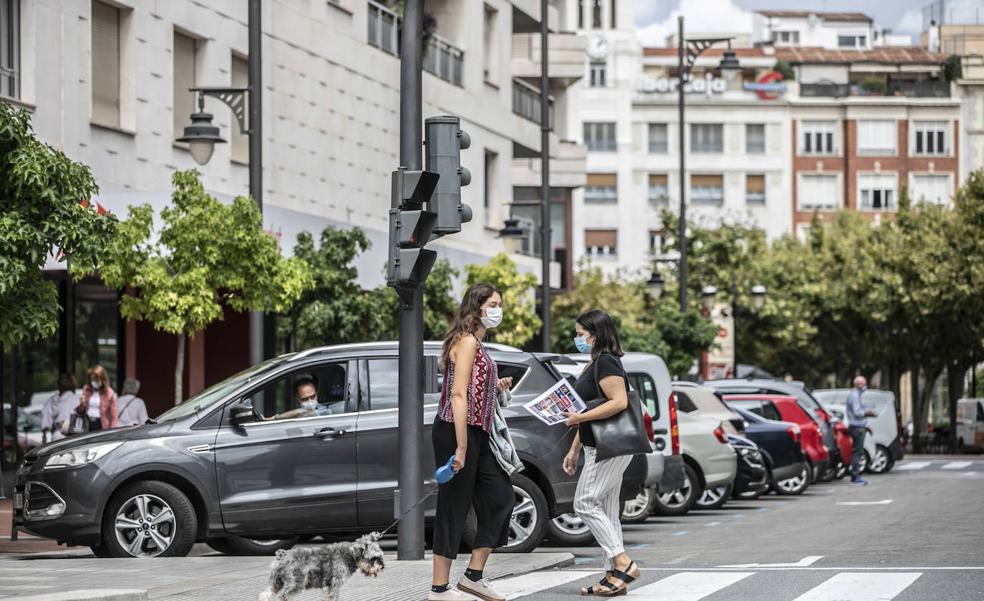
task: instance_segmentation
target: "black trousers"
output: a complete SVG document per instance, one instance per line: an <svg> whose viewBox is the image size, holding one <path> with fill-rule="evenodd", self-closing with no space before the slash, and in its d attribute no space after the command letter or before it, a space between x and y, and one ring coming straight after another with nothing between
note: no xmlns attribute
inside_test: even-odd
<svg viewBox="0 0 984 601"><path fill-rule="evenodd" d="M101 419L97 418L94 419L90 417L89 420L89 431L91 432L98 431L102 430Z"/></svg>
<svg viewBox="0 0 984 601"><path fill-rule="evenodd" d="M859 426L850 426L849 431L852 441L851 473L853 478L857 478L861 476L861 462L863 458L864 450L863 445L866 433L866 428Z"/></svg>
<svg viewBox="0 0 984 601"><path fill-rule="evenodd" d="M468 426L468 444L464 466L447 484L439 485L437 507L433 531L433 554L453 559L457 556L466 519L470 509L474 507L477 518L477 532L472 548L494 548L504 546L507 542L510 517L516 501L510 479L495 459L491 449L489 435L478 426ZM438 417L434 423L432 435L436 466L444 465L455 452L457 445L454 426Z"/></svg>

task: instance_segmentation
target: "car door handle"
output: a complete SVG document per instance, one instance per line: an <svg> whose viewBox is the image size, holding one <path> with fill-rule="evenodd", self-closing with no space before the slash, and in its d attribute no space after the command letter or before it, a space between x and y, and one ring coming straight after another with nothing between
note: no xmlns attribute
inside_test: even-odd
<svg viewBox="0 0 984 601"><path fill-rule="evenodd" d="M656 429L658 430L654 430L654 434L657 435L664 435L668 434L668 430L664 429Z"/></svg>
<svg viewBox="0 0 984 601"><path fill-rule="evenodd" d="M319 439L330 440L343 436L347 433L347 430L343 428L326 427L314 433L314 437Z"/></svg>

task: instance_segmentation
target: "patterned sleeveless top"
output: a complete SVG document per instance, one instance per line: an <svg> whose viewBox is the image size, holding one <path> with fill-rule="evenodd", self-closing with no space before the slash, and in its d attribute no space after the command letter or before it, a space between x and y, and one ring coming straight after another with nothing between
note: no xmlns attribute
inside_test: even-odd
<svg viewBox="0 0 984 601"><path fill-rule="evenodd" d="M467 424L479 426L486 432L490 432L493 426L493 422L497 400L497 385L498 377L497 366L479 340L470 378L467 388ZM449 357L444 375L444 383L441 395L438 413L439 418L453 424L451 393L454 383L454 363Z"/></svg>

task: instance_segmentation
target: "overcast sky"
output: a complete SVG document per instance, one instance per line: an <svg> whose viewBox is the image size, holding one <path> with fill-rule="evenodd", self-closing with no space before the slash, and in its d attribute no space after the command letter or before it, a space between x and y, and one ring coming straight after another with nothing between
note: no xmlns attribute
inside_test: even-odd
<svg viewBox="0 0 984 601"><path fill-rule="evenodd" d="M721 32L740 31L751 32L751 12L760 9L768 9L864 12L873 18L877 27L891 29L895 33L912 35L915 44L922 27L921 10L923 6L929 4L931 0L686 0L682 2L686 29L695 32ZM676 19L681 0L636 0L636 23L640 30L640 37L646 45L664 45L666 36L676 31ZM965 0L977 3L983 0Z"/></svg>

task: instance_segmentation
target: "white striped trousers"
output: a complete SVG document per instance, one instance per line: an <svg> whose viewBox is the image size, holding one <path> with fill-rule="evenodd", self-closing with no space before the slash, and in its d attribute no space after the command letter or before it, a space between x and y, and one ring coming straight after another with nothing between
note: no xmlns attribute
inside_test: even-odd
<svg viewBox="0 0 984 601"><path fill-rule="evenodd" d="M584 446L585 459L584 466L576 488L573 506L576 513L585 523L605 553L605 570L612 570L612 558L624 552L623 539L620 520L621 509L620 492L624 472L632 460L632 456L620 456L601 461L596 461L596 448Z"/></svg>

